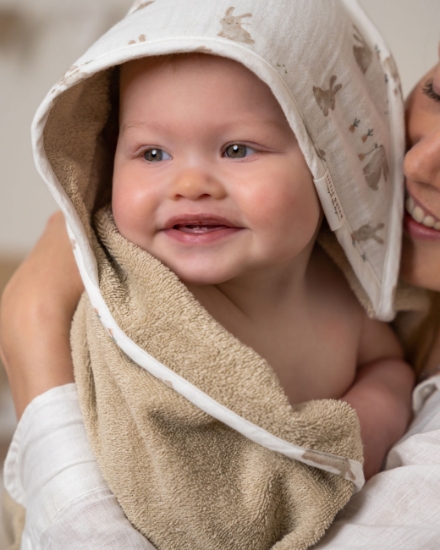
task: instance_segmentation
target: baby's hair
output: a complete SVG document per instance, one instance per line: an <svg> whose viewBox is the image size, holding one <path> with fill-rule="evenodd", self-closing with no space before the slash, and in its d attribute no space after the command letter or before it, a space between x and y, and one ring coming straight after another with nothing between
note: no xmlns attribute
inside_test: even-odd
<svg viewBox="0 0 440 550"><path fill-rule="evenodd" d="M191 52L186 53L177 53L167 54L155 56L150 57L149 60L152 66L157 67L163 67L171 65L174 65L176 60L191 56L198 55Z"/></svg>

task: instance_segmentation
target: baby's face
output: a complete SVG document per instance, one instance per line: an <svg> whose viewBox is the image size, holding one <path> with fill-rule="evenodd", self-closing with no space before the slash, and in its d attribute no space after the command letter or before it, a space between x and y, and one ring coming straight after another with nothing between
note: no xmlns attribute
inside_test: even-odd
<svg viewBox="0 0 440 550"><path fill-rule="evenodd" d="M126 64L121 72L120 130L114 164L112 207L116 225L123 236L154 256L176 273L184 282L195 284L217 284L258 271L290 264L313 243L320 218L320 207L311 175L301 151L280 107L268 87L247 69L232 60L200 54L180 57L164 65L146 59Z"/></svg>

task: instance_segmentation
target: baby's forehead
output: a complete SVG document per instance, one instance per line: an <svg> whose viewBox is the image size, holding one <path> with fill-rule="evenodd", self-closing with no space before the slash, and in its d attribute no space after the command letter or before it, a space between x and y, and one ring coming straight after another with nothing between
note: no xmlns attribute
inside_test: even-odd
<svg viewBox="0 0 440 550"><path fill-rule="evenodd" d="M230 58L207 54L195 53L185 53L140 58L121 65L120 76L120 106L122 111L134 102L145 102L162 101L163 108L170 108L182 101L182 96L187 98L188 107L199 100L200 110L203 104L210 102L213 109L220 108L233 110L237 113L237 106L241 106L243 117L253 113L260 118L279 120L283 127L288 124L282 109L269 86L244 65Z"/></svg>

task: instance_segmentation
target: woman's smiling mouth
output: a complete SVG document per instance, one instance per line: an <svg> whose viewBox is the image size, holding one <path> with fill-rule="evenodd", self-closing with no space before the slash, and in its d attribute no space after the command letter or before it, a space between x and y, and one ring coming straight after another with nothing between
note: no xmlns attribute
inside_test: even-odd
<svg viewBox="0 0 440 550"><path fill-rule="evenodd" d="M433 240L440 239L440 220L427 211L417 202L410 196L408 194L405 204L405 210L406 210L404 223L405 229L411 237L422 239Z"/></svg>
<svg viewBox="0 0 440 550"><path fill-rule="evenodd" d="M412 197L408 196L405 204L406 210L415 221L427 227L432 228L436 230L440 230L440 220L436 218L426 211L420 204L416 203Z"/></svg>

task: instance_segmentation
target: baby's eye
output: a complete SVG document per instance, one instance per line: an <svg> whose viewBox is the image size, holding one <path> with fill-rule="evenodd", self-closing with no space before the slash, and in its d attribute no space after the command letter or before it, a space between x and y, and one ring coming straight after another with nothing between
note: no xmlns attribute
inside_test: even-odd
<svg viewBox="0 0 440 550"><path fill-rule="evenodd" d="M168 153L161 149L157 148L152 148L145 151L144 151L143 155L144 159L150 162L159 162L163 160L167 160L171 159L171 157Z"/></svg>
<svg viewBox="0 0 440 550"><path fill-rule="evenodd" d="M227 147L224 152L224 156L236 159L240 158L244 158L257 152L252 147L242 144L232 144Z"/></svg>

